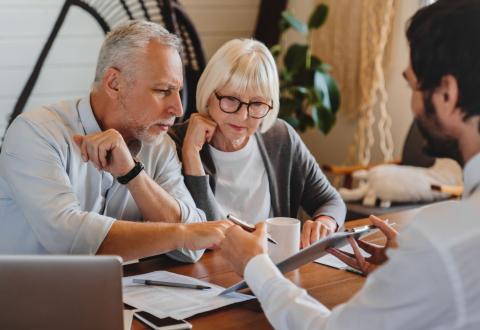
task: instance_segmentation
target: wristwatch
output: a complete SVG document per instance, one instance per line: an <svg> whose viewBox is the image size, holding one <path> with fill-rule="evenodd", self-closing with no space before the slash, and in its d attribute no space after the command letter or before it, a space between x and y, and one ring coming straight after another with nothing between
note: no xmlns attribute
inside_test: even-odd
<svg viewBox="0 0 480 330"><path fill-rule="evenodd" d="M121 184L126 184L136 177L144 168L144 166L142 162L135 158L133 158L135 164L133 168L126 174L117 178L117 181Z"/></svg>

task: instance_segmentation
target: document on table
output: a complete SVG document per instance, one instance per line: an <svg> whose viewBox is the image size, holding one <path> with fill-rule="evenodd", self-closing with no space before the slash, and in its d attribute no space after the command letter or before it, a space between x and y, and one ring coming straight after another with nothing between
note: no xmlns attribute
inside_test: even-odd
<svg viewBox="0 0 480 330"><path fill-rule="evenodd" d="M166 271L157 271L150 273L123 278L123 301L127 304L152 314L160 318L171 317L177 319L184 319L197 314L208 311L239 302L249 300L254 298L253 296L234 292L228 295L218 296L225 288L213 284L190 277L177 274ZM133 283L134 278L162 281L185 283L210 286L212 289L201 290L160 286L146 285Z"/></svg>
<svg viewBox="0 0 480 330"><path fill-rule="evenodd" d="M349 266L332 255L328 254L327 254L319 258L313 262L325 265L335 268L340 269L346 269L350 268ZM339 250L350 253L353 253L353 249L348 243L338 247ZM364 257L368 257L371 255L360 249L361 253Z"/></svg>
<svg viewBox="0 0 480 330"><path fill-rule="evenodd" d="M124 310L123 313L124 326L124 330L131 330L131 327L133 319L134 310Z"/></svg>

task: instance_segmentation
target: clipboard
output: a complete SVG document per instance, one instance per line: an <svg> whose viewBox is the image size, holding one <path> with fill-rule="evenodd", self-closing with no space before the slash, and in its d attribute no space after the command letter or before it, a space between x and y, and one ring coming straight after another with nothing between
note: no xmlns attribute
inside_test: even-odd
<svg viewBox="0 0 480 330"><path fill-rule="evenodd" d="M298 252L292 256L276 264L277 267L282 274L292 271L323 256L323 255L327 254L326 249L339 247L345 244L348 237L354 237L356 240L378 230L378 228L372 225L364 226L354 228L332 234L319 240L312 245ZM219 295L223 295L249 287L245 281L242 281L222 291Z"/></svg>

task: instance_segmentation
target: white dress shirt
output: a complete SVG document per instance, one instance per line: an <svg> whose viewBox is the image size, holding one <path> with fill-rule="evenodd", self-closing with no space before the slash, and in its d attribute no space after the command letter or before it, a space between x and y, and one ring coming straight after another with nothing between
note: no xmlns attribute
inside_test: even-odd
<svg viewBox="0 0 480 330"><path fill-rule="evenodd" d="M78 134L84 135L101 132L90 105L89 97L74 101L64 102L23 113L16 119L8 130L0 156L0 254L94 254L102 242L116 219L142 221L142 215L127 187L118 183L109 172L97 170L91 162L83 162L79 149L73 140L73 135ZM181 211L182 221L186 223L205 221L203 211L197 209L191 196L184 184L175 144L166 134L159 145L142 145L137 156L144 164L146 173L171 195L177 201ZM184 250L170 253L174 258L190 261L200 258L202 251L196 252Z"/></svg>
<svg viewBox="0 0 480 330"><path fill-rule="evenodd" d="M476 264L480 257L480 153L473 157L464 168L465 194L463 201L448 201L425 207L418 213L415 220L402 231L398 238L399 248L387 250L389 260L381 267L369 275L362 289L347 302L330 310L284 277L265 254L256 256L247 264L244 275L247 282L259 300L269 321L277 329L378 329L382 330L395 329L403 330L422 329L480 329L480 267Z"/></svg>
<svg viewBox="0 0 480 330"><path fill-rule="evenodd" d="M252 136L247 143L242 149L232 152L226 152L210 147L213 162L216 164L217 178L215 197L224 214L230 213L243 220L249 223L255 224L270 217L271 207L271 202L268 178L264 163L259 148L257 140Z"/></svg>

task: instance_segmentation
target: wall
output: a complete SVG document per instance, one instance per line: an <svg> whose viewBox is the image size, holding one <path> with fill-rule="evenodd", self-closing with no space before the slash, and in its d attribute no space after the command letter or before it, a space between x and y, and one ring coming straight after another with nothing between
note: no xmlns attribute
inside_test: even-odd
<svg viewBox="0 0 480 330"><path fill-rule="evenodd" d="M388 98L387 108L392 120L392 132L395 149L394 153L397 159L401 153L403 142L413 117L410 112L410 92L401 74L408 63L408 48L405 36L405 23L419 7L419 0L396 1L396 17L391 36L391 57L385 73ZM336 124L332 131L326 136L313 129L306 132L302 137L320 164L340 164L346 161L349 147L354 138L356 126L356 121L348 118L343 113L339 113ZM315 2L311 0L303 1L290 1L290 8L298 17L306 20ZM384 160L377 144L372 151L372 162L379 162ZM286 36L287 42L294 40L297 36L292 33ZM375 138L378 142L378 133L375 132Z"/></svg>
<svg viewBox="0 0 480 330"><path fill-rule="evenodd" d="M23 87L63 5L64 0L0 0L0 136L2 136L9 116ZM43 67L41 74L25 109L28 110L38 106L52 103L62 99L71 99L87 94L93 79L97 57L104 35L97 23L83 10L73 5L70 9ZM260 0L182 0L183 4L199 30L208 57L222 44L233 37L250 37L253 32Z"/></svg>
<svg viewBox="0 0 480 330"><path fill-rule="evenodd" d="M0 132L2 136L7 115L12 111L15 102L51 29L63 3L63 0L0 0ZM68 99L84 95L88 92L94 73L96 58L103 37L103 33L90 16L76 7L72 7L46 62L39 80L27 105L26 109L64 99ZM260 0L181 0L199 31L208 57L224 42L235 37L250 37L253 32ZM392 130L395 146L395 155L400 155L403 140L412 119L409 110L409 92L406 84L401 77L401 73L408 61L408 52L404 36L405 22L418 7L418 0L397 1L397 17L392 36L392 58L386 72L387 88L389 96L388 107L394 124ZM331 133L327 136L312 130L302 136L319 162L341 163L346 159L348 147L352 141L356 123L340 114L336 125ZM311 0L292 0L289 7L297 16L306 19L315 1ZM381 160L381 155L377 148L373 154L374 160ZM288 33L287 42L296 38L295 33Z"/></svg>
<svg viewBox="0 0 480 330"><path fill-rule="evenodd" d="M0 0L0 133L3 135L7 117L14 107L15 101L19 95L48 36L63 3L61 0ZM64 99L68 99L86 94L93 78L97 53L104 34L91 17L81 10L74 7L70 11L57 39L52 48L26 109Z"/></svg>
<svg viewBox="0 0 480 330"><path fill-rule="evenodd" d="M199 33L204 46L207 59L224 43L232 38L247 37L251 37L254 32L260 0L180 0L189 15L192 19Z"/></svg>

